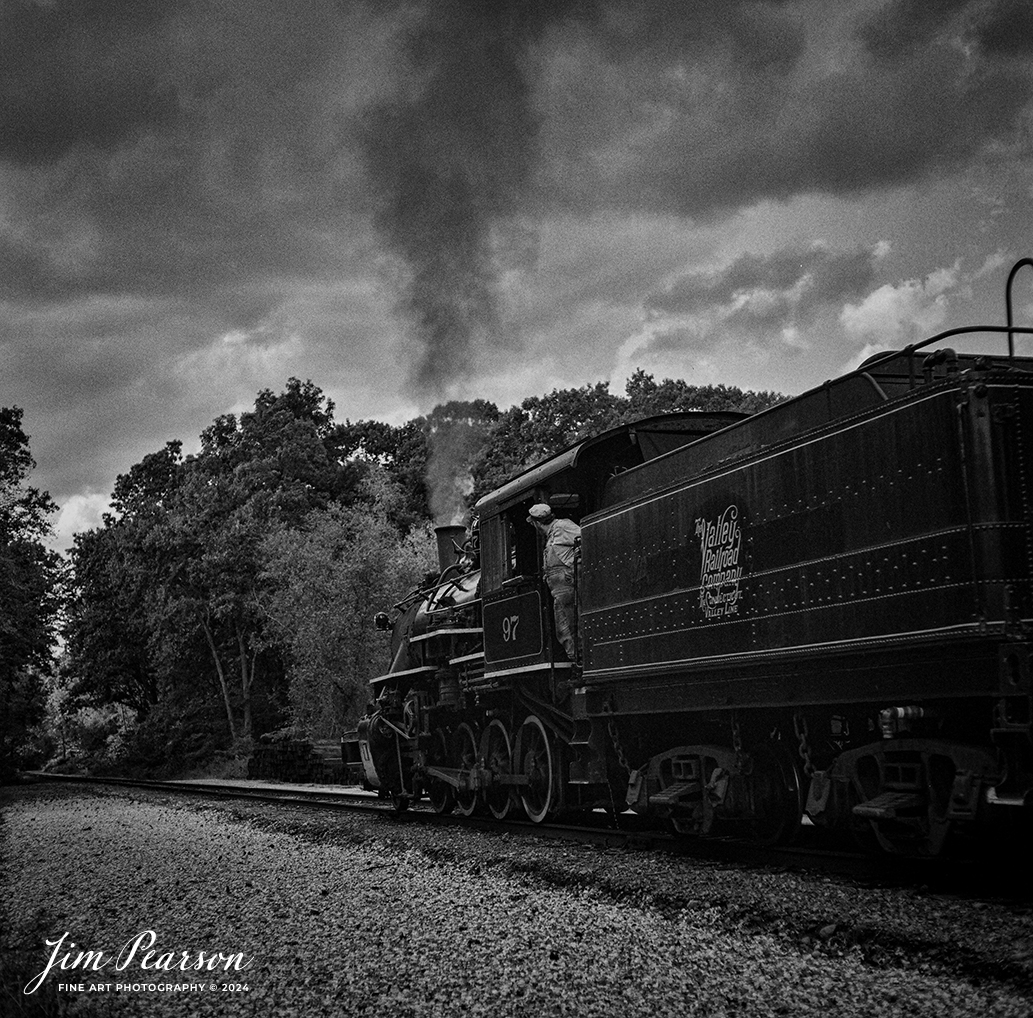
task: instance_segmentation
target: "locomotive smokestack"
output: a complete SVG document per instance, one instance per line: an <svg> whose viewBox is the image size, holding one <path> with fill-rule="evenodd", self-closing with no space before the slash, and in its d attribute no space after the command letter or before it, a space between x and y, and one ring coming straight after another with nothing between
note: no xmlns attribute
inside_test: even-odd
<svg viewBox="0 0 1033 1018"><path fill-rule="evenodd" d="M434 528L436 539L440 572L444 572L449 567L456 563L456 554L453 542L461 545L466 533L465 527L457 525L442 525Z"/></svg>

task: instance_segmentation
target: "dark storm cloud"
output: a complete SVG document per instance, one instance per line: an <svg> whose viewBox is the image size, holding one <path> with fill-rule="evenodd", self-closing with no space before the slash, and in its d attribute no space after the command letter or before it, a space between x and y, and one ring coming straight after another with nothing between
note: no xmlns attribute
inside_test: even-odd
<svg viewBox="0 0 1033 1018"><path fill-rule="evenodd" d="M250 402L259 386L278 387L289 374L315 373L324 345L365 343L383 335L375 322L359 337L342 313L353 306L370 318L362 289L342 307L340 281L361 274L366 200L358 186L358 167L343 141L346 116L378 95L390 47L378 19L358 8L304 0L287 5L274 0L99 3L89 0L30 3L4 1L0 15L0 378L0 404L26 406L41 480L60 500L81 485L103 490L141 454L176 436L188 441L217 414Z"/></svg>
<svg viewBox="0 0 1033 1018"><path fill-rule="evenodd" d="M651 336L647 345L640 348L637 352L640 357L647 354L651 357L670 353L675 355L682 354L689 350L700 350L708 347L712 338L695 330L685 328L659 329Z"/></svg>
<svg viewBox="0 0 1033 1018"><path fill-rule="evenodd" d="M970 26L972 38L986 55L1010 58L1022 58L1033 54L1033 5L1027 0L997 0L997 2L977 10Z"/></svg>
<svg viewBox="0 0 1033 1018"><path fill-rule="evenodd" d="M705 219L763 200L811 192L850 194L921 178L975 157L986 142L1008 138L1032 92L1029 70L1017 62L995 65L990 55L1021 51L1030 5L1012 0L966 5L956 0L890 1L858 20L836 4L840 38L861 40L829 69L814 57L821 4L756 0L519 3L352 4L166 0L7 0L0 35L0 159L53 170L20 207L17 236L0 238L0 268L6 293L39 299L64 292L193 293L291 267L301 278L326 266L336 223L367 210L353 158L359 146L383 239L408 269L401 305L419 329L415 378L426 389L473 370L478 344L500 336L499 273L513 265L515 232L530 233L543 211L635 210ZM96 237L74 265L53 253L64 223L86 223ZM347 42L372 25L407 29L372 58ZM945 39L956 28L977 43L969 58ZM874 57L893 53L891 67Z"/></svg>
<svg viewBox="0 0 1033 1018"><path fill-rule="evenodd" d="M890 0L858 27L858 35L872 54L885 61L897 60L937 40L944 40L954 36L975 43L984 55L992 57L1018 57L1033 51L1033 6L1026 0L990 0L980 3L964 0Z"/></svg>
<svg viewBox="0 0 1033 1018"><path fill-rule="evenodd" d="M321 3L187 3L58 2L43 4L6 5L0 90L5 126L0 152L19 191L0 244L1 296L42 302L59 294L108 293L188 296L201 302L239 281L283 272L283 265L304 276L326 265L327 229L352 206L333 90L347 85L347 28L336 9ZM62 257L69 235L80 227L91 236L77 259Z"/></svg>
<svg viewBox="0 0 1033 1018"><path fill-rule="evenodd" d="M786 200L800 194L859 195L940 175L975 161L991 144L1012 143L1021 136L1033 90L1033 72L1027 62L996 60L986 46L965 47L977 14L987 19L982 35L1001 44L990 28L1003 23L981 3L939 2L930 18L922 3L887 4L872 18L858 22L860 5L785 4L774 7L744 3L733 7L742 19L777 18L790 60L772 63L742 59L741 47L750 35L740 32L725 45L695 46L661 37L652 45L637 36L623 52L594 42L599 30L583 28L575 39L567 38L541 102L551 110L545 141L547 178L554 201L565 207L662 211L705 220L766 199ZM610 59L597 60L601 47Z"/></svg>
<svg viewBox="0 0 1033 1018"><path fill-rule="evenodd" d="M608 3L603 1L580 11L608 59L621 62L631 54L644 54L661 64L681 60L697 51L720 49L750 71L789 70L803 52L805 41L804 27L785 15L792 6L791 0L697 0L693 4L680 0L648 0L638 3Z"/></svg>
<svg viewBox="0 0 1033 1018"><path fill-rule="evenodd" d="M81 142L107 149L145 128L166 126L175 119L178 109L173 90L159 78L170 57L156 26L179 6L166 0L140 0L128 4L119 0L87 0L46 3L29 0L8 0L0 13L0 94L5 99L0 109L0 156L28 163L50 162Z"/></svg>
<svg viewBox="0 0 1033 1018"><path fill-rule="evenodd" d="M858 27L858 34L872 54L884 59L895 59L906 53L913 52L949 31L954 15L972 5L970 0L890 0Z"/></svg>
<svg viewBox="0 0 1033 1018"><path fill-rule="evenodd" d="M812 192L851 194L914 180L974 157L986 142L1007 137L1032 87L1025 67L988 58L1009 45L1001 33L1009 3L977 6L980 20L956 3L888 3L860 23L840 7L838 36L856 43L831 70L815 60L816 4L786 0L644 0L638 3L579 0L542 4L456 0L421 5L227 0L123 3L112 0L16 0L5 5L0 47L0 159L42 174L37 184L21 183L11 231L0 230L0 297L37 304L83 294L174 296L217 309L246 294L236 328L252 328L283 294L267 280L331 278L337 246L373 207L380 239L400 263L399 307L414 326L412 378L424 396L440 397L456 380L476 376L481 349L513 342L513 324L505 321L501 282L507 270L534 268L534 233L543 215L635 210L709 220L758 201ZM975 34L975 56L968 58L944 41L943 20ZM874 55L890 36L907 43L890 64Z"/></svg>

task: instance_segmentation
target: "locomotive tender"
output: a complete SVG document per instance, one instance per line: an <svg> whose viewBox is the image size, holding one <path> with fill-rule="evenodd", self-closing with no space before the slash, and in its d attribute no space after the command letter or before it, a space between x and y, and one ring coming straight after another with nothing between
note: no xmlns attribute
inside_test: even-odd
<svg viewBox="0 0 1033 1018"><path fill-rule="evenodd" d="M518 810L537 823L563 811L598 808L663 816L679 831L702 836L732 831L768 844L790 839L803 821L851 830L872 848L912 856L935 856L955 837L976 832L995 816L1033 809L1031 654L1033 623L1033 358L1015 356L1011 317L1010 282L1026 259L1008 277L1008 326L953 330L901 351L879 354L848 374L757 414L681 413L630 423L585 440L516 477L475 504L478 542L454 562L460 528L439 528L442 578L396 606L390 670L372 681L373 699L351 745L366 782L403 805L424 796L441 812L487 810L500 819ZM526 519L530 505L545 502L583 527L576 577L582 661L570 662L556 640L549 591L542 581L540 538ZM930 344L962 332L1007 333L1006 355L961 355Z"/></svg>

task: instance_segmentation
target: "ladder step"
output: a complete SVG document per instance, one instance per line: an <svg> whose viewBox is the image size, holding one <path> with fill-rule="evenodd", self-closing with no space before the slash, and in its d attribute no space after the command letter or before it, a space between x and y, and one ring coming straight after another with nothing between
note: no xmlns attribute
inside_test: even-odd
<svg viewBox="0 0 1033 1018"><path fill-rule="evenodd" d="M904 814L913 814L917 811L921 811L925 806L924 797L916 793L896 791L887 791L863 803L854 806L852 812L856 816L877 820L886 819L895 819Z"/></svg>
<svg viewBox="0 0 1033 1018"><path fill-rule="evenodd" d="M657 805L662 806L675 804L681 798L690 793L698 793L700 786L699 782L687 782L670 785L661 792L649 797L649 806Z"/></svg>

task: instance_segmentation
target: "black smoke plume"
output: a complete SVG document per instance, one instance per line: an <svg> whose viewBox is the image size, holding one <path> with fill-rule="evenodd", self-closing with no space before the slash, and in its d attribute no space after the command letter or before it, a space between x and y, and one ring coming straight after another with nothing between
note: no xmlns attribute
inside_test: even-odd
<svg viewBox="0 0 1033 1018"><path fill-rule="evenodd" d="M498 266L503 240L531 189L538 127L531 100L529 48L569 5L553 2L451 0L427 5L423 22L408 35L406 50L414 77L407 94L367 111L360 124L360 138L370 181L377 199L376 225L392 251L403 261L409 273L398 302L414 328L417 351L410 379L418 396L427 401L457 392L472 372L479 347L496 339L500 324Z"/></svg>

